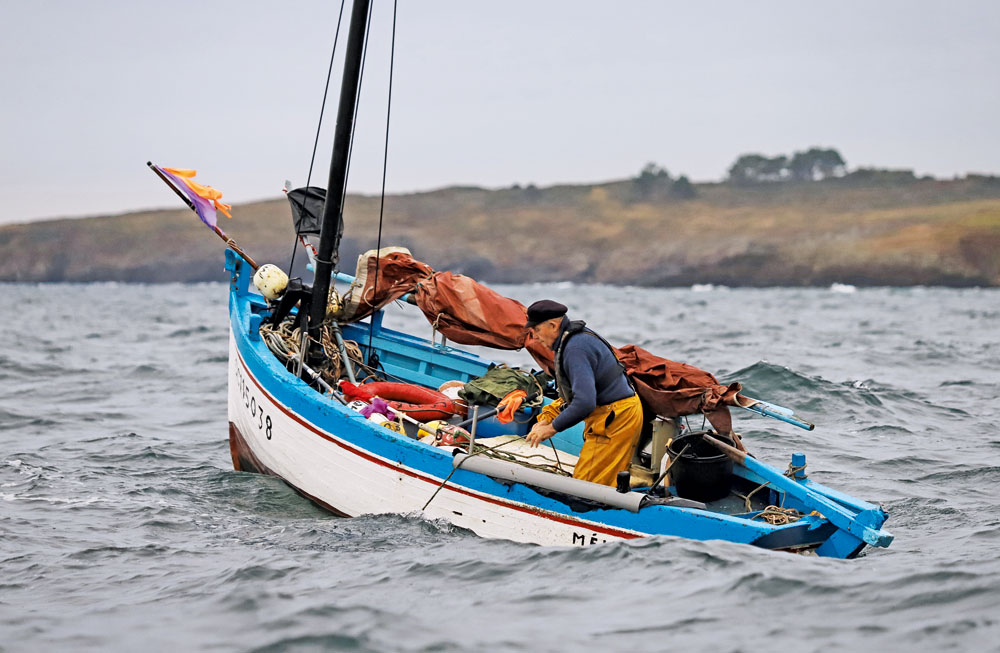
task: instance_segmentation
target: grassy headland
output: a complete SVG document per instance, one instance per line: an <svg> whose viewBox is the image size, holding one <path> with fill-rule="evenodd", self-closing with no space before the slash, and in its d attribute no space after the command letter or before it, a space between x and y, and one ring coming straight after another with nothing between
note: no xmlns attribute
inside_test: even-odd
<svg viewBox="0 0 1000 653"><path fill-rule="evenodd" d="M693 185L695 197L681 199L666 186L640 186L637 179L599 184L497 189L457 187L386 198L383 245L402 245L436 269L450 269L492 282L571 281L666 286L712 283L734 286L825 285L835 282L870 285L1000 286L1000 177L971 176L954 180L854 174L825 180L751 184L717 183ZM55 220L0 227L0 281L193 281L222 279L222 244L187 208L91 218ZM234 220L220 219L220 225L258 261L287 266L294 239L286 199L234 206ZM348 198L341 268L351 272L357 253L374 246L378 227L379 197L353 195Z"/></svg>

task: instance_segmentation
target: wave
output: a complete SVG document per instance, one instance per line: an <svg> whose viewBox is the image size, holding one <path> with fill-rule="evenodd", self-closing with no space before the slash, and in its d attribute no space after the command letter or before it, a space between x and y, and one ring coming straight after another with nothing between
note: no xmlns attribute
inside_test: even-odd
<svg viewBox="0 0 1000 653"><path fill-rule="evenodd" d="M744 387L743 394L789 407L797 411L811 411L818 414L884 415L886 409L903 423L910 423L917 417L933 415L937 419L969 418L969 414L962 409L936 404L914 391L876 382L872 379L835 382L816 376L809 376L786 367L761 361L726 375L725 382L740 381ZM901 423L884 426L891 428L904 428Z"/></svg>
<svg viewBox="0 0 1000 653"><path fill-rule="evenodd" d="M214 327L209 327L205 325L199 325L194 327L179 329L170 333L165 337L172 338L185 338L197 334L204 334L208 333L214 336L218 334Z"/></svg>
<svg viewBox="0 0 1000 653"><path fill-rule="evenodd" d="M840 404L870 408L884 405L879 397L864 386L839 384L816 376L808 376L784 366L777 365L764 361L760 361L750 366L727 374L724 382L740 381L743 385L743 394L762 400L787 406L795 410L829 411L831 401Z"/></svg>

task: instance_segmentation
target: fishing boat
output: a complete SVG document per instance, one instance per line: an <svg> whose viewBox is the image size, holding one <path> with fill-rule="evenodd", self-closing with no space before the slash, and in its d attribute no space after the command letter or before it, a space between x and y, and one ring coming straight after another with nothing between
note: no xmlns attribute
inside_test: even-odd
<svg viewBox="0 0 1000 653"><path fill-rule="evenodd" d="M690 429L678 414L651 414L630 468L619 473L617 488L573 478L568 473L582 445L582 425L561 432L540 449L526 450L523 439L547 398L542 376L527 373L539 387L503 420L490 405L438 405L446 386L465 387L496 369L495 362L434 334L429 339L383 326L384 303L372 301L367 315L345 310L345 297L364 300L372 284L383 289L394 282L386 264L404 259L376 248L350 275L335 270L336 250L343 227L343 199L370 0L355 0L351 13L328 190L313 197L320 232L312 285L297 283L272 290L257 264L227 238L230 324L228 402L230 448L234 469L277 476L306 498L343 517L392 512L446 521L484 537L555 546L589 546L613 541L655 536L728 541L770 549L852 559L868 546L887 547L893 536L881 528L888 516L881 507L815 483L805 475L805 456L795 453L784 471L757 459L716 428ZM734 394L732 405L811 429L789 409ZM398 298L419 304L422 284L412 282ZM486 293L470 303L503 303L498 295ZM303 189L297 206L306 214L310 189ZM318 369L330 358L338 358L335 373ZM301 328L276 338L280 324ZM523 305L515 305L512 321L524 320ZM445 308L438 313L434 324L451 315ZM432 278L424 269L416 278Z"/></svg>

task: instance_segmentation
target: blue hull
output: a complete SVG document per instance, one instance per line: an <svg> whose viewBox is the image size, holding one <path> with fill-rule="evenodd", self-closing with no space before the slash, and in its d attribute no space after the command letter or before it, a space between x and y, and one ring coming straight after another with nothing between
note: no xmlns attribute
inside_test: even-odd
<svg viewBox="0 0 1000 653"><path fill-rule="evenodd" d="M453 468L451 453L375 425L333 399L322 396L286 370L256 333L267 304L247 288L252 271L234 252L227 251L226 266L231 274L229 307L232 333L230 388L230 440L235 468L278 475L301 493L338 514L352 516L365 512L415 512L452 473L442 494L425 513L430 517L447 519L483 535L546 544L587 545L618 539L663 535L700 540L724 540L778 550L810 550L821 556L848 558L856 556L866 545L887 546L892 536L880 529L887 516L881 508L808 481L781 476L760 492L771 503L797 509L806 516L793 523L774 526L759 520L718 511L650 504L636 512L620 509L573 510L568 504L520 484L505 484L478 473ZM475 355L382 327L380 314L374 318L372 345L387 373L432 388L447 380L467 380L484 374L490 362ZM735 466L737 481L749 487L762 484L769 469ZM369 323L344 326L344 338L368 345ZM512 426L487 419L477 430L481 437L512 433ZM578 452L582 438L579 430L562 434L557 446L570 453ZM303 468L322 466L328 459L330 471ZM823 515L837 508L833 522Z"/></svg>

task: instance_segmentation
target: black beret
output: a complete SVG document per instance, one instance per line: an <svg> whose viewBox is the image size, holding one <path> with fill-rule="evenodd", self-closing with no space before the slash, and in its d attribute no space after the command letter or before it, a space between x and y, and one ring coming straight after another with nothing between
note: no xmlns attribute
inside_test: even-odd
<svg viewBox="0 0 1000 653"><path fill-rule="evenodd" d="M535 302L528 307L526 328L531 328L542 322L566 315L568 308L564 305L552 300L544 299Z"/></svg>

